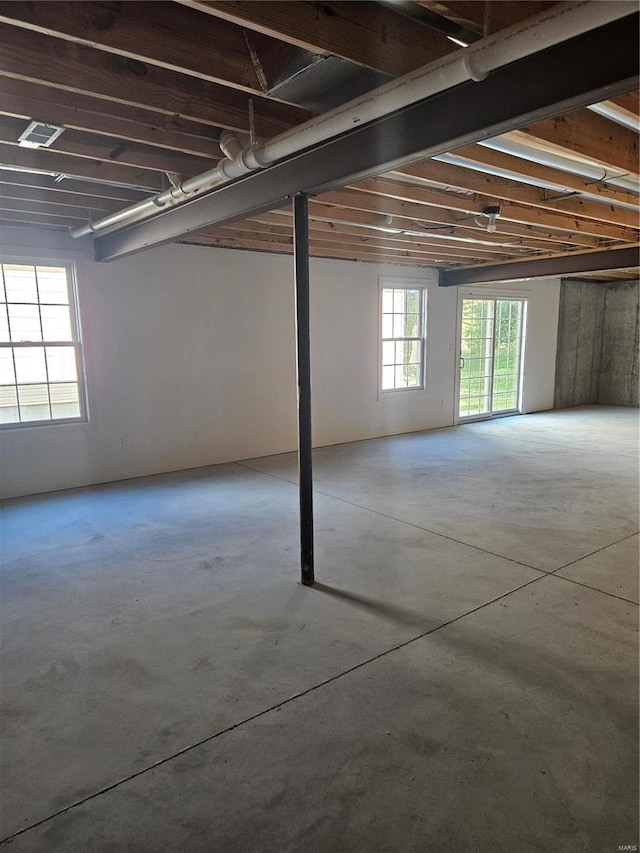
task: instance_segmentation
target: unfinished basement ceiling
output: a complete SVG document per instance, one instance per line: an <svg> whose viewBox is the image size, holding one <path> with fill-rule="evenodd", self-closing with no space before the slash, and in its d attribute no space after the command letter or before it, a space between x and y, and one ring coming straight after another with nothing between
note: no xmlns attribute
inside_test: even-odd
<svg viewBox="0 0 640 853"><path fill-rule="evenodd" d="M531 17L554 5L547 2L351 2L136 2L3 2L0 6L0 71L3 96L0 106L0 222L67 230L121 209L178 181L211 169L222 156L217 141L223 129L248 134L252 107L256 135L267 139L361 93L461 48L450 37L478 38ZM312 256L452 268L637 245L640 180L638 164L638 91L587 108L321 195L310 202L310 251ZM292 216L288 207L189 235L188 243L277 253L292 252ZM27 148L18 143L31 120L65 127L49 148ZM628 277L637 271L632 268L605 277Z"/></svg>

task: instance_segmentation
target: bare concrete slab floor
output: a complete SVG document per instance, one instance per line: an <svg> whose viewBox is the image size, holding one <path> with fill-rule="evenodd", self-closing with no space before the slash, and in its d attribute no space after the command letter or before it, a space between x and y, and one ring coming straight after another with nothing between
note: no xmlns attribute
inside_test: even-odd
<svg viewBox="0 0 640 853"><path fill-rule="evenodd" d="M276 457L7 502L3 521L3 836L8 849L19 851L181 851L355 851L602 851L637 842L637 411L599 408L545 414L318 450L317 456L317 588L297 584L297 495L289 457Z"/></svg>

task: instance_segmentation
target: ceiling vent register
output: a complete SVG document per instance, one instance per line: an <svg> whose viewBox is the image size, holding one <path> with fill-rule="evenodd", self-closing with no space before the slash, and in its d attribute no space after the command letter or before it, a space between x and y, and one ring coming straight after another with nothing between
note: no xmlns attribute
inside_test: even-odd
<svg viewBox="0 0 640 853"><path fill-rule="evenodd" d="M32 121L19 137L19 145L32 148L49 147L63 132L65 128L54 125L35 121Z"/></svg>

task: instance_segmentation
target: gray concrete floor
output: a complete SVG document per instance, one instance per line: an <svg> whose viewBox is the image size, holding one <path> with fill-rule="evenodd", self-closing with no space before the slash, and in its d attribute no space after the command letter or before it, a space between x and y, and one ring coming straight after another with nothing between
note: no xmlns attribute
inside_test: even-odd
<svg viewBox="0 0 640 853"><path fill-rule="evenodd" d="M637 737L638 517L637 410L598 407L562 411L320 449L315 453L317 586L309 590L297 584L297 498L294 455L285 455L6 502L3 521L3 839L13 852L184 853L458 851L545 853L612 850L638 843Z"/></svg>

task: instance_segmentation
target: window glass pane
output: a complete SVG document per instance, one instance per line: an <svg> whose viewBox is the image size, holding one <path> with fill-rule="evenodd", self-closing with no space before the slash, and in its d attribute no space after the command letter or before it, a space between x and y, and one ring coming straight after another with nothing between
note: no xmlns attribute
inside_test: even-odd
<svg viewBox="0 0 640 853"><path fill-rule="evenodd" d="M41 307L43 335L45 341L59 341L72 340L72 333L70 311L69 306L59 305L44 305Z"/></svg>
<svg viewBox="0 0 640 853"><path fill-rule="evenodd" d="M37 303L38 299L36 285L35 268L32 266L9 264L3 264L4 276L7 300L9 302Z"/></svg>
<svg viewBox="0 0 640 853"><path fill-rule="evenodd" d="M393 290L389 289L384 289L382 296L382 311L386 313L393 313Z"/></svg>
<svg viewBox="0 0 640 853"><path fill-rule="evenodd" d="M54 419L79 417L81 414L79 396L79 391L77 383L50 384L50 391L52 415Z"/></svg>
<svg viewBox="0 0 640 853"><path fill-rule="evenodd" d="M404 337L404 315L400 314L393 314L393 337Z"/></svg>
<svg viewBox="0 0 640 853"><path fill-rule="evenodd" d="M394 308L394 312L399 313L404 313L405 309L405 290L395 289L393 292Z"/></svg>
<svg viewBox="0 0 640 853"><path fill-rule="evenodd" d="M47 378L45 364L44 349L41 347L26 347L24 348L14 348L14 355L17 379L18 383L33 383L46 382Z"/></svg>
<svg viewBox="0 0 640 853"><path fill-rule="evenodd" d="M73 381L77 380L77 372L75 352L75 347L47 347L47 364L49 379L50 382L67 381Z"/></svg>
<svg viewBox="0 0 640 853"><path fill-rule="evenodd" d="M420 382L420 374L419 365L415 364L411 364L406 367L405 373L407 378L407 387L415 387L419 386Z"/></svg>
<svg viewBox="0 0 640 853"><path fill-rule="evenodd" d="M13 353L11 349L5 348L0 348L0 383L2 385L15 383L15 377L13 357Z"/></svg>
<svg viewBox="0 0 640 853"><path fill-rule="evenodd" d="M394 364L395 343L391 342L383 342L383 365L390 365Z"/></svg>
<svg viewBox="0 0 640 853"><path fill-rule="evenodd" d="M38 385L30 385L18 386L18 396L20 411L20 417L22 421L29 421L46 420L50 419L50 411L47 384L40 384Z"/></svg>
<svg viewBox="0 0 640 853"><path fill-rule="evenodd" d="M4 304L0 304L0 341L6 342L9 341L9 332L7 310L7 306Z"/></svg>
<svg viewBox="0 0 640 853"><path fill-rule="evenodd" d="M416 337L420 334L418 314L410 313L405 316L404 330L403 334L407 337Z"/></svg>
<svg viewBox="0 0 640 853"><path fill-rule="evenodd" d="M393 337L393 315L389 314L383 314L382 330L382 334L383 338L388 338Z"/></svg>
<svg viewBox="0 0 640 853"><path fill-rule="evenodd" d="M12 342L19 342L42 341L42 335L40 323L39 309L38 305L11 304L8 307L11 338Z"/></svg>
<svg viewBox="0 0 640 853"><path fill-rule="evenodd" d="M19 421L19 413L17 401L17 390L15 386L0 386L0 423L11 423Z"/></svg>
<svg viewBox="0 0 640 853"><path fill-rule="evenodd" d="M63 267L49 267L37 266L37 277L40 303L69 304L69 297L67 279L67 270Z"/></svg>
<svg viewBox="0 0 640 853"><path fill-rule="evenodd" d="M395 387L406 387L405 377L404 372L404 367L401 365L399 365L394 368L395 372Z"/></svg>
<svg viewBox="0 0 640 853"><path fill-rule="evenodd" d="M418 314L420 308L420 290L412 289L406 291L405 310L408 313Z"/></svg>

